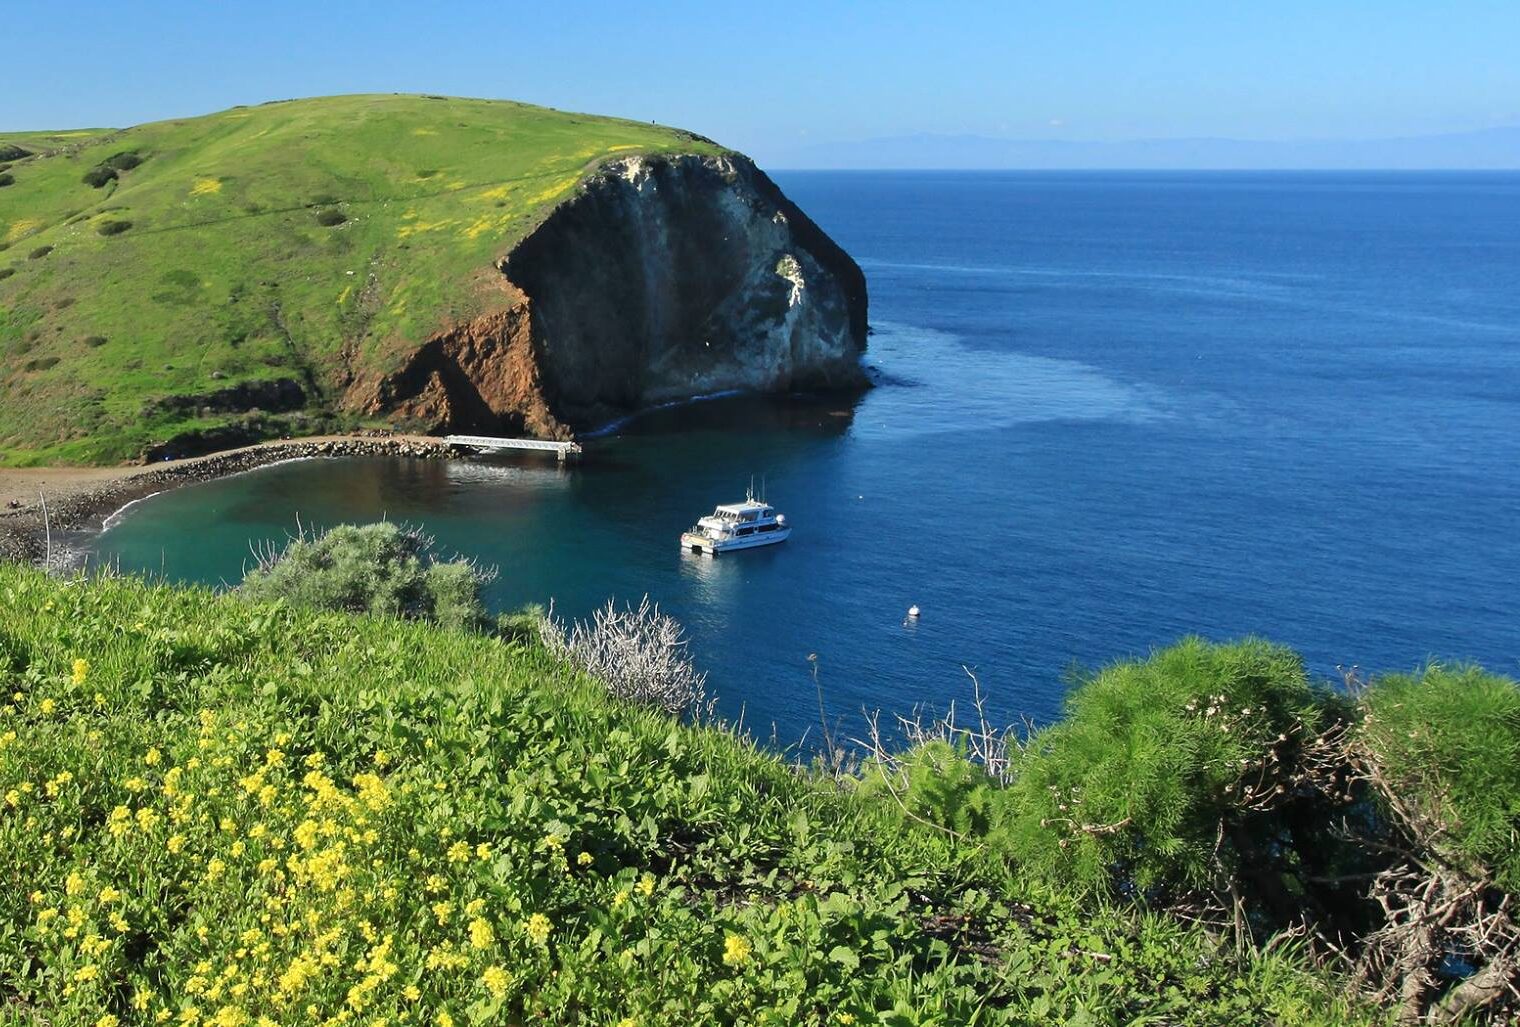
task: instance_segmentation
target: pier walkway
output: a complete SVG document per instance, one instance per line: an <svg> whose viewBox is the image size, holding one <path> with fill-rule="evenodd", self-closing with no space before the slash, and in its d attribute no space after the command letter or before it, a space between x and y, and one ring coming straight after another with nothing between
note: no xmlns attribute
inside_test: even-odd
<svg viewBox="0 0 1520 1027"><path fill-rule="evenodd" d="M483 452L495 452L507 450L521 450L554 452L562 462L571 456L579 456L583 451L579 443L519 438L510 438L464 435L450 435L444 437L443 441L451 445Z"/></svg>

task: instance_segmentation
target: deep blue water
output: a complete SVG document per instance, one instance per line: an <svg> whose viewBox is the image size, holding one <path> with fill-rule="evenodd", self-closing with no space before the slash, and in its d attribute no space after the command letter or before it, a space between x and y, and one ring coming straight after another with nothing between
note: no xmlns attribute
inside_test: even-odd
<svg viewBox="0 0 1520 1027"><path fill-rule="evenodd" d="M650 594L685 622L725 712L790 742L818 720L807 655L814 653L833 712L964 701L975 668L1004 720L1058 715L1066 667L1099 665L1196 632L1219 640L1255 633L1293 645L1325 677L1339 664L1406 670L1429 658L1475 660L1514 675L1520 662L1520 175L785 173L779 184L862 263L871 284L871 362L884 382L860 401L720 401L655 413L595 442L586 461L565 473L532 459L441 466L387 460L292 464L170 494L136 506L98 544L124 566L207 580L236 579L250 538L279 536L295 524L388 516L425 524L444 544L501 566L494 603L555 600L558 610L581 616L605 597ZM765 475L770 497L798 529L786 545L712 561L678 554L676 534L712 504L739 498L751 475ZM902 623L910 602L925 610L916 626Z"/></svg>

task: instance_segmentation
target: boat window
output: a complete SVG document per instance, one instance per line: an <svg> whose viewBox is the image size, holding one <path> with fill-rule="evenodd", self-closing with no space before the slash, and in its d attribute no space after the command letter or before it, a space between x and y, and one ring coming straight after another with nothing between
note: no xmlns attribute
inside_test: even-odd
<svg viewBox="0 0 1520 1027"><path fill-rule="evenodd" d="M751 534L755 531L755 527L740 527L736 530L736 534L742 536Z"/></svg>

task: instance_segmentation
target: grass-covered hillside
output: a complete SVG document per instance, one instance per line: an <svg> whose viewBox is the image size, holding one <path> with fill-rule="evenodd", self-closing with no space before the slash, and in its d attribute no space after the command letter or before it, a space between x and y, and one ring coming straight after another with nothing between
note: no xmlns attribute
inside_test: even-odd
<svg viewBox="0 0 1520 1027"><path fill-rule="evenodd" d="M452 1024L1046 1024L1330 1024L1371 1022L1304 967L1295 944L1242 949L1169 916L1092 898L1076 904L1028 887L997 848L937 827L895 802L795 768L731 735L619 703L531 643L390 619L315 612L127 580L63 581L14 566L0 569L0 1022L55 1025Z"/></svg>
<svg viewBox="0 0 1520 1027"><path fill-rule="evenodd" d="M604 159L641 153L718 151L713 144L674 129L496 101L377 94L285 101L119 130L0 134L0 463L98 463L138 457L145 444L186 430L214 428L232 416L214 394L242 382L289 378L300 385L311 410L330 412L348 376L382 374L437 330L505 304L493 262Z"/></svg>

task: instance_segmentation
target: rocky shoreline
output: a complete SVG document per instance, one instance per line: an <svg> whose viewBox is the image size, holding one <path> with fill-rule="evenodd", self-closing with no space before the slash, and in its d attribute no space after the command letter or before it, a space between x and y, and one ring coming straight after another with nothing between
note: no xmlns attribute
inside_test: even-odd
<svg viewBox="0 0 1520 1027"><path fill-rule="evenodd" d="M112 514L132 502L178 486L213 480L281 462L298 459L366 456L398 456L427 459L443 459L461 455L458 449L442 440L424 437L380 435L273 442L141 470L97 485L47 497L46 514L40 501L0 511L0 559L65 567L77 561L64 537L73 532L101 529ZM49 533L53 544L49 555Z"/></svg>

